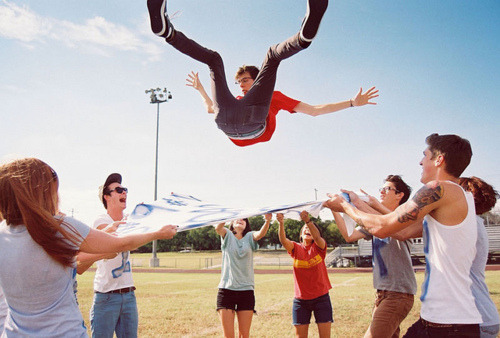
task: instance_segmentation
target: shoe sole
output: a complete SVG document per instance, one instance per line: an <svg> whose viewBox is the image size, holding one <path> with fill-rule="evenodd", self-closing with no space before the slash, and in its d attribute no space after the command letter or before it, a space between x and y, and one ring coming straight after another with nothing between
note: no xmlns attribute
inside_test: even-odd
<svg viewBox="0 0 500 338"><path fill-rule="evenodd" d="M308 20L310 20L310 14L311 16L309 1L307 1L307 7L306 14L303 21L300 31L300 39L306 42L312 42L312 41L315 37L316 36L320 26L321 20L323 16L326 11L326 7L325 9L321 15L321 17L319 21L318 19L318 23L311 27L312 23L309 23L307 30L309 31L313 30L315 32L313 36L308 38L307 39L304 35L304 31L306 27ZM317 12L312 15L318 16Z"/></svg>
<svg viewBox="0 0 500 338"><path fill-rule="evenodd" d="M168 25L166 21L165 11L166 1L161 1L161 5L162 6L158 7L158 1L149 1L147 2L150 18L152 32L156 34L156 35L163 36L166 32L168 28Z"/></svg>

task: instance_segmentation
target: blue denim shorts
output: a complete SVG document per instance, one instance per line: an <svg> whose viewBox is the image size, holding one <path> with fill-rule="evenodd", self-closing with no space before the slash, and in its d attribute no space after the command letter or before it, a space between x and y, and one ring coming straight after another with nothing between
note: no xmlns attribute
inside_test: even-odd
<svg viewBox="0 0 500 338"><path fill-rule="evenodd" d="M306 300L294 298L292 314L293 314L293 325L301 325L310 324L311 315L314 311L314 315L316 323L322 323L333 322L333 313L330 298L328 293L324 295L310 300Z"/></svg>

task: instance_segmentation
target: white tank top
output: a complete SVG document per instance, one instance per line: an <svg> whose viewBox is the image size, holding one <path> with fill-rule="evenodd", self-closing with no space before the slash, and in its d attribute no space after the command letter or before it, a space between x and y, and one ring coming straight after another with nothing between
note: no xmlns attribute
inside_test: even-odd
<svg viewBox="0 0 500 338"><path fill-rule="evenodd" d="M429 215L425 216L423 224L424 251L426 259L426 270L425 277L422 287L421 302L421 317L430 322L446 324L474 324L482 322L481 316L475 304L471 289L472 281L470 277L473 260L476 254L477 226L474 201L472 194L462 190L466 197L468 212L466 217L461 223L451 226L442 224Z"/></svg>

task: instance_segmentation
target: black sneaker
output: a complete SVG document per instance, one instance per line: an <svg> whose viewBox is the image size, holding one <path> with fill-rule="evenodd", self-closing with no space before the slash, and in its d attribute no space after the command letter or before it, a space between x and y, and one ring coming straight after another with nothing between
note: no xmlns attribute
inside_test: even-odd
<svg viewBox="0 0 500 338"><path fill-rule="evenodd" d="M308 0L307 7L307 11L302 23L300 31L300 39L306 42L311 42L316 35L322 18L327 8L328 4L328 0Z"/></svg>
<svg viewBox="0 0 500 338"><path fill-rule="evenodd" d="M166 38L170 35L173 30L173 27L166 13L166 4L167 0L147 0L147 4L149 12L152 31L157 35Z"/></svg>

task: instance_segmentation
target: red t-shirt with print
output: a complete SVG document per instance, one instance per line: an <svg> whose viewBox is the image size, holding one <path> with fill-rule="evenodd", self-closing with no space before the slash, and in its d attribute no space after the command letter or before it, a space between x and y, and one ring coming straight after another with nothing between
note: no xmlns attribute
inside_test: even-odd
<svg viewBox="0 0 500 338"><path fill-rule="evenodd" d="M293 242L294 248L290 255L293 259L293 268L294 280L295 298L306 300L314 299L328 293L332 287L330 283L324 260L326 256L326 251L327 247L321 249L314 243L308 246L304 246L302 243Z"/></svg>
<svg viewBox="0 0 500 338"><path fill-rule="evenodd" d="M274 91L271 102L268 115L266 121L266 128L263 134L257 138L244 140L230 139L234 144L241 147L246 146L252 145L261 142L266 142L270 140L276 128L276 116L280 110L285 110L291 113L295 113L294 108L301 102L286 96L282 93L278 91ZM243 97L238 95L237 99L241 99Z"/></svg>

